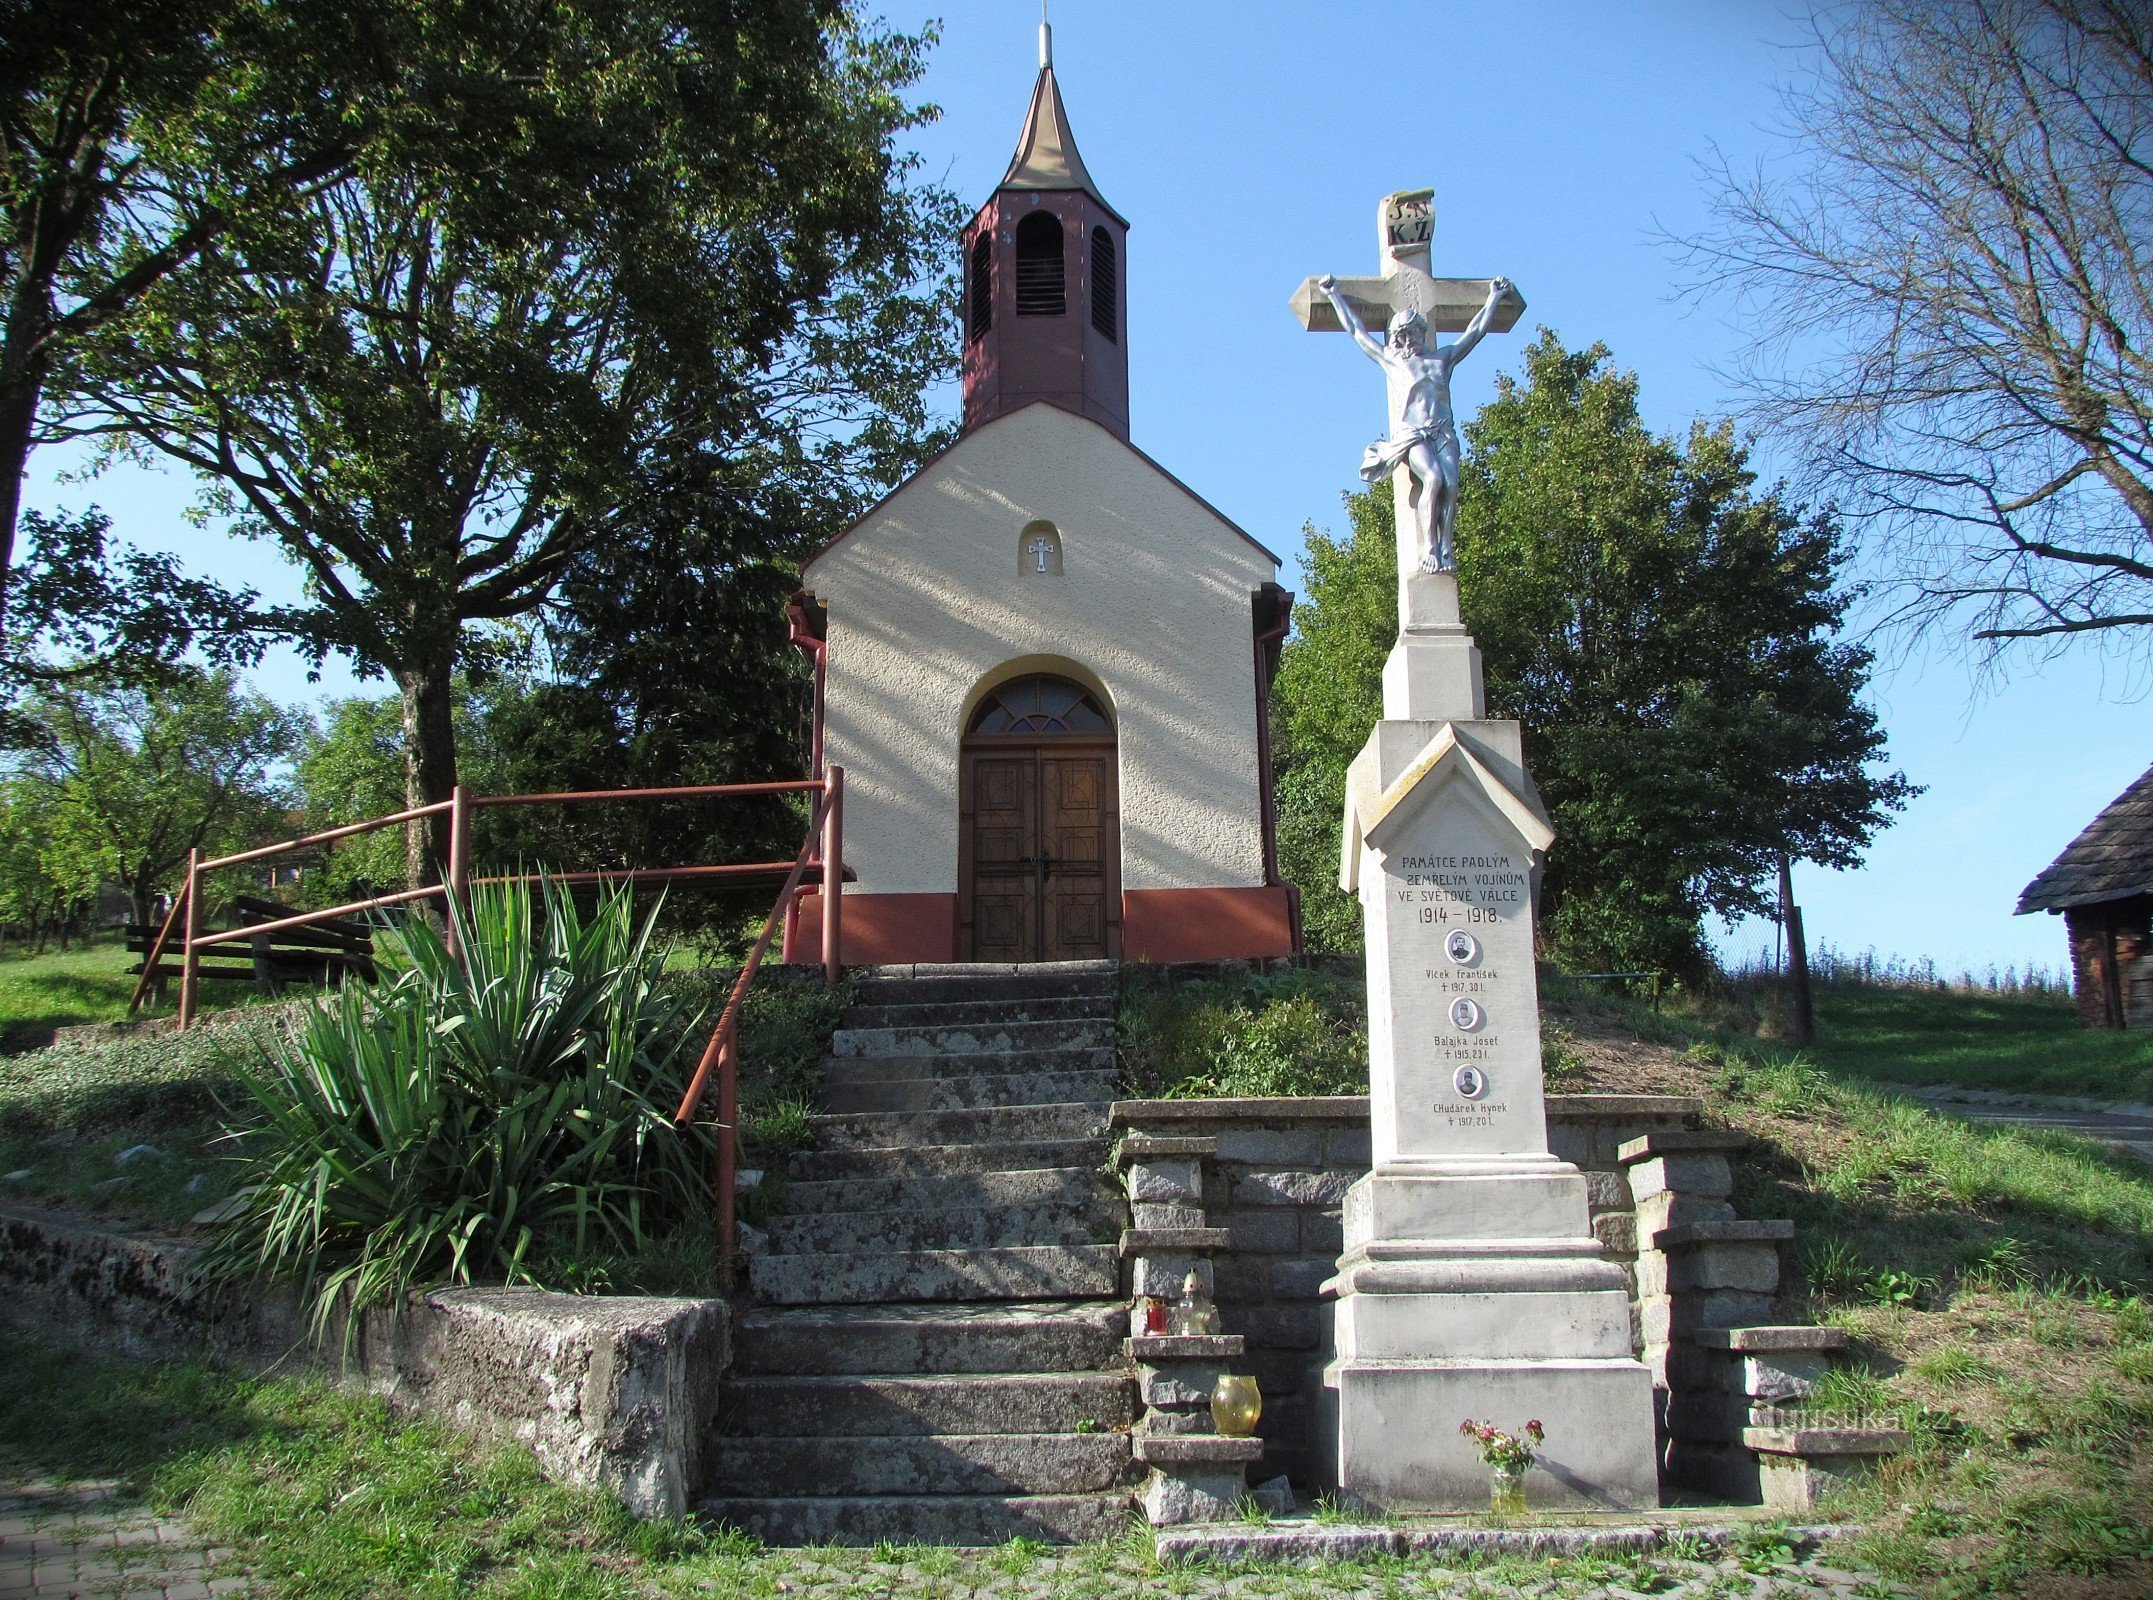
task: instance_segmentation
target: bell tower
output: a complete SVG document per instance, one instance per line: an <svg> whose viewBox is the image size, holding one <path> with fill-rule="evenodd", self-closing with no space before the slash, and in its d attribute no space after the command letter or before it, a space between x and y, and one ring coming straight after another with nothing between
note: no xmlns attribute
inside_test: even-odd
<svg viewBox="0 0 2153 1600"><path fill-rule="evenodd" d="M1099 422L1126 441L1129 436L1125 253L1127 223L1103 200L1077 151L1054 73L1050 27L1040 26L1040 69L1014 158L1001 183L964 231L963 431L968 432L997 416L1045 399Z"/></svg>

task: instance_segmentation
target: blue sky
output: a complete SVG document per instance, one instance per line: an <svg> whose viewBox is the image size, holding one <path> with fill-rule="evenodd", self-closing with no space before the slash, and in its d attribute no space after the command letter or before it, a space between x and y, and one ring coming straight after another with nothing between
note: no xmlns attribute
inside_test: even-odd
<svg viewBox="0 0 2153 1600"><path fill-rule="evenodd" d="M1486 3L1177 4L1055 0L1056 67L1081 153L1105 195L1132 223L1127 268L1134 439L1284 558L1293 586L1304 523L1337 529L1363 445L1383 429L1381 382L1343 339L1303 334L1285 304L1303 275L1375 271L1374 204L1390 189L1435 188L1437 272L1512 277L1530 304L1517 333L1489 338L1460 373L1458 405L1468 415L1542 322L1574 346L1602 339L1640 378L1646 420L1664 431L1729 411L1735 396L1719 375L1743 340L1719 309L1677 299L1675 262L1653 236L1695 228L1705 217L1695 162L1716 146L1738 160L1772 148L1776 82L1798 64L1802 27L1792 7L1766 0ZM1797 871L1812 939L1971 966L2062 960L2057 920L2010 916L2017 890L2151 760L2148 705L2092 652L1985 681L1952 654L1931 650L1885 664L1875 685L1894 763L1926 789L1853 872ZM1037 9L1018 0L885 7L893 25L944 24L923 91L945 114L916 138L927 171L977 203L1007 164L1035 69ZM105 504L129 538L179 549L222 574L287 589L273 557L184 524L185 480L130 470L87 485L55 483L56 455L37 464L32 505ZM276 661L262 675L263 688L290 700L351 688L341 673L310 686L294 662ZM1730 950L1770 943L1769 928L1734 930Z"/></svg>

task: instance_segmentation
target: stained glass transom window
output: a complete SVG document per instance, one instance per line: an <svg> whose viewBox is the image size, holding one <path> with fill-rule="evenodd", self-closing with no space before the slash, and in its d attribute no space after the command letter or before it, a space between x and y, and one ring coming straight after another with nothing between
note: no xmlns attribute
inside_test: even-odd
<svg viewBox="0 0 2153 1600"><path fill-rule="evenodd" d="M998 687L972 716L971 733L1091 734L1111 732L1111 723L1095 697L1079 685L1057 677L1041 675L1018 678Z"/></svg>

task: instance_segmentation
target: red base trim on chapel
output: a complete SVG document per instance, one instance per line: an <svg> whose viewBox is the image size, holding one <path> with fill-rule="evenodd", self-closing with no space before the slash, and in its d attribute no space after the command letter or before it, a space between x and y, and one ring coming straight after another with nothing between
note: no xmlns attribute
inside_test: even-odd
<svg viewBox="0 0 2153 1600"><path fill-rule="evenodd" d="M1255 959L1294 954L1291 892L1284 885L1125 891L1123 896L1122 959L1160 963ZM847 966L951 962L957 960L958 897L952 893L847 892L842 897L842 961ZM821 960L821 896L811 891L801 896L789 959L813 965Z"/></svg>
<svg viewBox="0 0 2153 1600"><path fill-rule="evenodd" d="M847 966L951 962L956 959L957 897L954 893L892 893L847 891L842 895L841 922L842 962ZM821 960L821 895L814 891L801 896L790 960L817 965Z"/></svg>
<svg viewBox="0 0 2153 1600"><path fill-rule="evenodd" d="M1124 891L1123 898L1123 960L1162 963L1254 959L1294 954L1293 921L1290 892L1285 885L1266 886Z"/></svg>

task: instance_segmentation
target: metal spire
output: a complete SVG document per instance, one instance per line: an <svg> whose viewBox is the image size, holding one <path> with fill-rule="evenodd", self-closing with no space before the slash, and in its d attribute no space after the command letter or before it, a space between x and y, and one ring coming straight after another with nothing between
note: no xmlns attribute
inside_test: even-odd
<svg viewBox="0 0 2153 1600"><path fill-rule="evenodd" d="M1042 0L1039 33L1039 43L1040 65L1042 69L1052 69L1052 32L1047 13L1047 0Z"/></svg>

